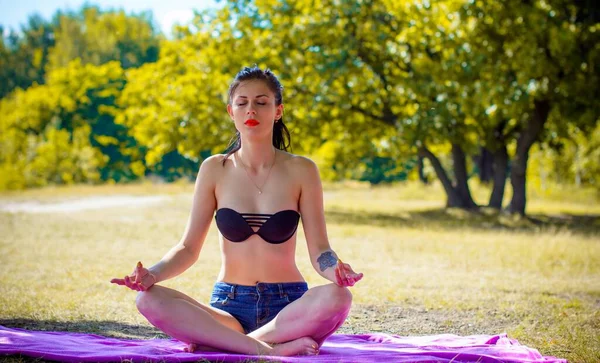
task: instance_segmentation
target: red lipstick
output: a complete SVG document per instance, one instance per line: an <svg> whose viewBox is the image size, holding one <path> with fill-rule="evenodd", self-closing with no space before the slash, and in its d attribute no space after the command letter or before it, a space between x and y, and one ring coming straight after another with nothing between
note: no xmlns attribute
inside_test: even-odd
<svg viewBox="0 0 600 363"><path fill-rule="evenodd" d="M254 119L250 119L245 121L245 125L253 127L254 126L256 126L261 123L260 122Z"/></svg>

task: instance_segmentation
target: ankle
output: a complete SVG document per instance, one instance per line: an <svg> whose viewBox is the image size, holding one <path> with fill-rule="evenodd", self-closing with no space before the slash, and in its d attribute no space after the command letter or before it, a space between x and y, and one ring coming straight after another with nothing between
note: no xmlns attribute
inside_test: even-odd
<svg viewBox="0 0 600 363"><path fill-rule="evenodd" d="M258 354L261 355L273 355L274 349L275 348L266 343L257 339L256 341L257 341Z"/></svg>

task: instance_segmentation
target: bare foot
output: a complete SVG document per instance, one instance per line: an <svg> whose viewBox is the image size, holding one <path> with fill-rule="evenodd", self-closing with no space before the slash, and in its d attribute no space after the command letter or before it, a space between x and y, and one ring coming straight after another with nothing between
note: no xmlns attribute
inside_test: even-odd
<svg viewBox="0 0 600 363"><path fill-rule="evenodd" d="M298 339L284 343L273 345L272 351L268 355L281 356L309 355L317 355L319 352L319 348L317 343L312 339L308 337L303 337Z"/></svg>
<svg viewBox="0 0 600 363"><path fill-rule="evenodd" d="M185 352L193 353L197 348L198 347L197 344L193 343L188 343L184 349Z"/></svg>
<svg viewBox="0 0 600 363"><path fill-rule="evenodd" d="M207 346L200 345L195 343L189 343L184 349L184 351L190 353L194 353L195 351L208 352L223 352L223 350L219 350L219 349Z"/></svg>

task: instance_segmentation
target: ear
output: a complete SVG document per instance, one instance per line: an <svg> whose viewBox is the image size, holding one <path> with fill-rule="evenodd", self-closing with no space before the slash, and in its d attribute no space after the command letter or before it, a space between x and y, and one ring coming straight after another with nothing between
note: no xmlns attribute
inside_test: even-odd
<svg viewBox="0 0 600 363"><path fill-rule="evenodd" d="M282 104L278 106L277 107L275 117L275 122L277 122L281 119L283 115L284 105Z"/></svg>
<svg viewBox="0 0 600 363"><path fill-rule="evenodd" d="M233 112L231 104L228 104L227 107L227 111L232 121L233 120L234 120Z"/></svg>

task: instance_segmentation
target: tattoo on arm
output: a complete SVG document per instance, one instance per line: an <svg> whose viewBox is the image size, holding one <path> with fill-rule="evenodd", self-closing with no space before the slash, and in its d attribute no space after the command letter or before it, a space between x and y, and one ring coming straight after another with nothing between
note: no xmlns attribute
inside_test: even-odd
<svg viewBox="0 0 600 363"><path fill-rule="evenodd" d="M337 257L330 251L328 251L323 253L318 257L317 261L319 264L320 269L323 273L327 268L335 266L337 263Z"/></svg>

